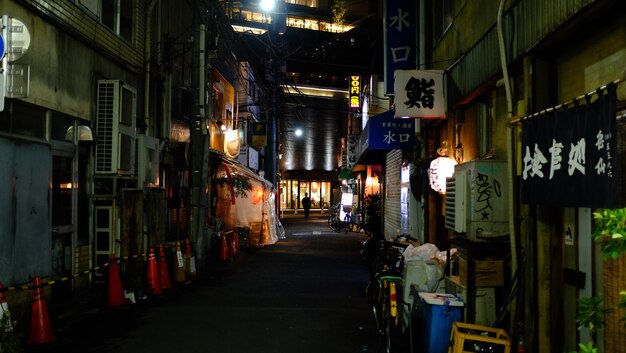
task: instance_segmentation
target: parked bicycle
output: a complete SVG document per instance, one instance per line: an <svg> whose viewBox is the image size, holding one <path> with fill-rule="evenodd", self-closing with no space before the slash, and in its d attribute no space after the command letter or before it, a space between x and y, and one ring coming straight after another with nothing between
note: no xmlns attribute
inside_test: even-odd
<svg viewBox="0 0 626 353"><path fill-rule="evenodd" d="M338 232L340 231L344 228L344 224L343 223L340 219L338 206L331 206L329 209L329 216L328 221L329 227L333 230Z"/></svg>
<svg viewBox="0 0 626 353"><path fill-rule="evenodd" d="M392 242L382 240L377 255L372 264L372 271L366 291L368 293L377 329L384 338L384 342L387 353L398 352L399 347L404 336L402 332L403 322L402 308L404 305L402 298L402 288L403 284L402 271L402 253L409 243L406 241L406 237L399 236Z"/></svg>

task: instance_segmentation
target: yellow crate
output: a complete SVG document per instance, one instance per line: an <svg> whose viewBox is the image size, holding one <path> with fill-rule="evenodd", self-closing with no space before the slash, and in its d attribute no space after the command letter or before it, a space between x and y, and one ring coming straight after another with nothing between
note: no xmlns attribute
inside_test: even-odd
<svg viewBox="0 0 626 353"><path fill-rule="evenodd" d="M495 328L471 324L459 322L454 322L452 328L448 353L472 353L477 351L475 350L465 350L466 344L471 345L472 343L481 344L492 344L496 346L494 352L503 353L510 353L511 347L511 339L507 332L502 329Z"/></svg>

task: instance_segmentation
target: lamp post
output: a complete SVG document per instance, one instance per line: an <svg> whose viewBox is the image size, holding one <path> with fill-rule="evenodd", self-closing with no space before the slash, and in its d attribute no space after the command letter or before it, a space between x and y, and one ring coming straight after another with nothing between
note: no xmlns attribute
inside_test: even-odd
<svg viewBox="0 0 626 353"><path fill-rule="evenodd" d="M278 144L277 140L278 136L278 111L277 103L278 89L282 80L281 69L283 67L284 55L280 52L284 50L280 44L280 35L284 33L285 22L284 15L280 13L283 9L283 2L274 0L262 0L260 4L263 11L271 16L272 20L267 33L269 46L266 77L268 77L271 85L271 95L270 100L271 108L267 117L268 127L268 146L266 164L267 179L276 189L276 202L275 209L278 211L280 207L279 197L278 172Z"/></svg>

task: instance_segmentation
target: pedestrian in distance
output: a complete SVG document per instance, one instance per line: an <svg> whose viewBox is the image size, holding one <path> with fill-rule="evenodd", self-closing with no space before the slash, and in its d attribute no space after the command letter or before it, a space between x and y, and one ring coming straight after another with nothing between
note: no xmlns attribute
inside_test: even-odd
<svg viewBox="0 0 626 353"><path fill-rule="evenodd" d="M308 195L308 193L305 193L305 197L302 200L302 206L304 210L304 219L308 221L311 205L311 200Z"/></svg>

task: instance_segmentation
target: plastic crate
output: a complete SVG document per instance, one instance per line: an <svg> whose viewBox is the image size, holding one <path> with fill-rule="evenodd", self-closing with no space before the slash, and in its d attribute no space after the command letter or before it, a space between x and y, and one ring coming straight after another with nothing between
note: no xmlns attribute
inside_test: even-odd
<svg viewBox="0 0 626 353"><path fill-rule="evenodd" d="M510 353L511 347L511 339L507 332L502 329L458 322L453 323L448 353L470 353L481 352L504 353Z"/></svg>

